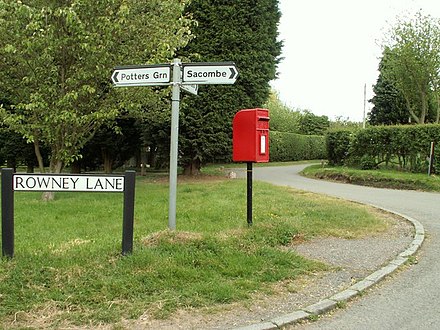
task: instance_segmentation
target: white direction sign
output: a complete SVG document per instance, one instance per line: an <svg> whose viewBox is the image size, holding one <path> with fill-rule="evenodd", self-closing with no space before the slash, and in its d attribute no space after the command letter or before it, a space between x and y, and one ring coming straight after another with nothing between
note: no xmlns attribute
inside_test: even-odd
<svg viewBox="0 0 440 330"><path fill-rule="evenodd" d="M167 85L169 85L171 81L171 66L166 64L162 64L158 65L151 65L129 66L123 66L115 68L112 74L112 81L115 87L140 86Z"/></svg>
<svg viewBox="0 0 440 330"><path fill-rule="evenodd" d="M182 84L234 84L238 76L238 70L233 62L223 62L217 63L214 62L210 63L183 63L182 66L183 73L182 80Z"/></svg>

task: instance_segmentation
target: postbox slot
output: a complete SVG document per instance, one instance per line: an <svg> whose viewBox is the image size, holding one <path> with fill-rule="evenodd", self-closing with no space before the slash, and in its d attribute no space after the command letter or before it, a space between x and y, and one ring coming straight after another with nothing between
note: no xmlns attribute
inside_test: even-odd
<svg viewBox="0 0 440 330"><path fill-rule="evenodd" d="M257 129L268 129L269 127L269 122L270 118L267 116L257 116L257 121L256 126L257 124Z"/></svg>

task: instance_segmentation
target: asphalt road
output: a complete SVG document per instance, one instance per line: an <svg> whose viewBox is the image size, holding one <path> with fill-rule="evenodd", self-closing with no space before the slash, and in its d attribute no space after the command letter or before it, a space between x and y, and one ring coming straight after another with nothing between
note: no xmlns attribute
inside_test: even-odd
<svg viewBox="0 0 440 330"><path fill-rule="evenodd" d="M426 234L426 239L418 253L418 263L386 280L374 288L369 293L357 300L348 304L346 308L338 310L314 323L298 326L305 329L440 329L440 194L423 192L382 189L342 184L304 178L298 174L306 165L269 167L254 167L253 180L261 180L284 186L288 186L300 189L333 196L377 206L403 214L418 220L423 224Z"/></svg>

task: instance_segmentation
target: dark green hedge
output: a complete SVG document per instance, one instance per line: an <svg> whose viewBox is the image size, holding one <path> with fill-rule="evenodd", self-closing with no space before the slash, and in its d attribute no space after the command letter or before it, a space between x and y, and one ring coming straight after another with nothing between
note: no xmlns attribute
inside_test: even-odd
<svg viewBox="0 0 440 330"><path fill-rule="evenodd" d="M376 126L361 130L352 131L340 130L328 132L326 136L326 141L329 163L335 165L356 165L362 168L373 168L380 164L393 165L401 169L418 172L427 170L427 158L429 154L431 142L438 144L440 141L440 125L434 124L424 125L384 126ZM435 150L436 159L440 159L440 149L438 146Z"/></svg>
<svg viewBox="0 0 440 330"><path fill-rule="evenodd" d="M325 138L324 136L308 135L303 135L284 132L270 131L270 161L290 161L305 160L326 158Z"/></svg>

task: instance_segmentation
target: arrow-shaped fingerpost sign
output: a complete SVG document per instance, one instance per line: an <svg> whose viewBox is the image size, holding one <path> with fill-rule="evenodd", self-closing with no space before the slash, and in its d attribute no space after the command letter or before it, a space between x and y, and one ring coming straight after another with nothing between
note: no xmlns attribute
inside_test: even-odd
<svg viewBox="0 0 440 330"><path fill-rule="evenodd" d="M161 64L159 65L152 65L126 66L116 67L113 72L112 77L112 81L115 87L145 86L169 85L171 80L171 66L167 64Z"/></svg>
<svg viewBox="0 0 440 330"><path fill-rule="evenodd" d="M238 70L233 62L224 62L216 63L183 63L182 67L183 72L182 83L185 84L187 83L192 84L234 84L238 76Z"/></svg>
<svg viewBox="0 0 440 330"><path fill-rule="evenodd" d="M170 167L169 218L168 216L169 229L176 230L176 206L177 184L178 137L179 110L180 104L180 88L192 94L197 94L199 84L235 84L239 74L234 62L181 63L180 59L174 59L173 64L142 65L119 66L114 69L111 78L115 87L151 86L166 85L172 85L172 103L171 124Z"/></svg>

